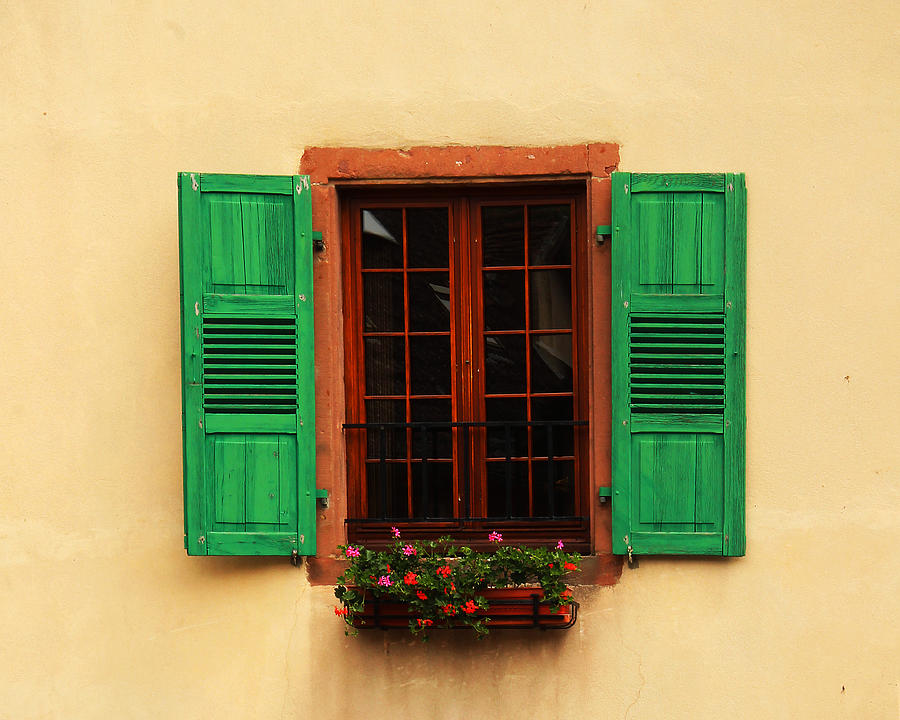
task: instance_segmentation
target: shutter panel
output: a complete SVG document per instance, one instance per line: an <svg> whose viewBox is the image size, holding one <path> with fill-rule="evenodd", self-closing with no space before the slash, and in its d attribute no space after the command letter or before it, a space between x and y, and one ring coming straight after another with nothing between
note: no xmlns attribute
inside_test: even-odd
<svg viewBox="0 0 900 720"><path fill-rule="evenodd" d="M180 173L179 178L179 228L182 305L183 406L185 546L189 555L304 555L315 554L315 492L311 208L308 176L289 177Z"/></svg>
<svg viewBox="0 0 900 720"><path fill-rule="evenodd" d="M652 174L612 173L613 250L612 365L612 409L613 549L614 553L740 555L745 553L744 502L744 438L746 191L742 174Z"/></svg>

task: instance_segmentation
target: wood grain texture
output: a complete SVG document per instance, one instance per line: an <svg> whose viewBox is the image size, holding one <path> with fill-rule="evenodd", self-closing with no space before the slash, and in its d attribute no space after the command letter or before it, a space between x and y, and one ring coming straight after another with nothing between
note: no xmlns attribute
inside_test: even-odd
<svg viewBox="0 0 900 720"><path fill-rule="evenodd" d="M613 551L620 552L687 554L744 554L743 403L745 209L735 198L744 198L743 176L728 174L667 175L613 173L613 492Z"/></svg>
<svg viewBox="0 0 900 720"><path fill-rule="evenodd" d="M311 208L308 178L181 174L179 219L183 297L182 312L185 427L185 511L186 545L189 554L271 554L312 553L315 549L315 478L312 356L314 342L312 320Z"/></svg>

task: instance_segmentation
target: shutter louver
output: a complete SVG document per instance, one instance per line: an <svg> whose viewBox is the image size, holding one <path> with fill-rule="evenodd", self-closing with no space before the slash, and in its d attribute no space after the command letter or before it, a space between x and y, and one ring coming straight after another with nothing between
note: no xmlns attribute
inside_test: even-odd
<svg viewBox="0 0 900 720"><path fill-rule="evenodd" d="M306 555L315 553L315 493L311 210L308 178L184 173L179 175L179 227L182 293L185 521L185 546L189 555Z"/></svg>
<svg viewBox="0 0 900 720"><path fill-rule="evenodd" d="M613 173L613 307L612 311L613 427L613 550L617 553L643 553L743 555L745 546L744 515L744 438L745 192L743 176L731 174L668 175Z"/></svg>

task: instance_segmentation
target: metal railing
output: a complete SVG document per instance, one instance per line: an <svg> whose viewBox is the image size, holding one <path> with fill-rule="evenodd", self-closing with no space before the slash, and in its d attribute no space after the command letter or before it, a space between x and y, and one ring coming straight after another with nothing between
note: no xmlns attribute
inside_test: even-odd
<svg viewBox="0 0 900 720"><path fill-rule="evenodd" d="M579 521L584 517L557 513L555 491L558 466L563 458L570 463L574 454L555 454L554 429L586 427L589 422L582 420L523 420L519 421L440 422L387 422L349 423L342 425L345 430L366 432L363 446L370 455L369 433L375 433L376 457L366 457L366 464L377 466L377 481L381 513L363 518L347 518L346 523L381 523L394 521L434 523L490 521L494 520L540 522ZM471 515L473 451L477 443L487 444L486 438L472 437L482 429L502 431L503 454L481 458L481 463L502 464L504 468L505 515L480 517ZM414 462L421 467L421 514L417 517L388 515L388 465ZM546 513L541 515L513 515L514 465L524 461L538 461L546 465ZM459 472L459 513L449 517L430 516L428 512L430 487L429 466L436 462L451 463ZM545 446L546 454L517 454L514 430L544 429L545 437L541 444ZM388 455L388 433L406 429L410 442L408 452L399 457ZM449 456L435 451L437 433L449 431L452 436ZM412 453L417 444L420 452ZM533 447L534 439L527 447Z"/></svg>

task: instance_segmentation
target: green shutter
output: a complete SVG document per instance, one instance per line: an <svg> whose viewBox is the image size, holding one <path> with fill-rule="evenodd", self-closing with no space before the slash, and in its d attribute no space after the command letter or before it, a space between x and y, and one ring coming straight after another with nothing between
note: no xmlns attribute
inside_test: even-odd
<svg viewBox="0 0 900 720"><path fill-rule="evenodd" d="M315 479L311 208L308 176L285 177L180 173L178 178L181 285L185 543L188 555L307 555L315 553Z"/></svg>
<svg viewBox="0 0 900 720"><path fill-rule="evenodd" d="M613 267L612 336L612 417L613 549L614 553L737 555L745 554L744 441L746 194L743 174L638 174L612 173Z"/></svg>

